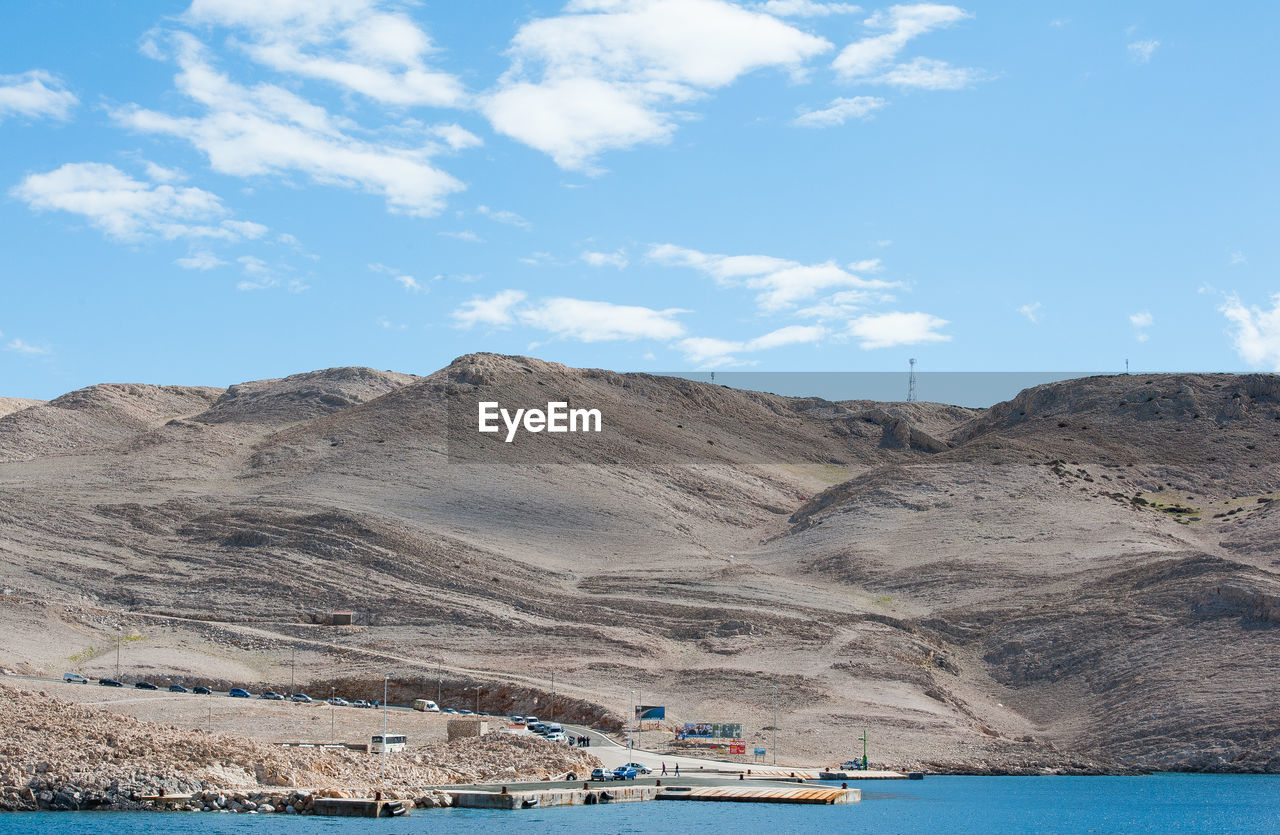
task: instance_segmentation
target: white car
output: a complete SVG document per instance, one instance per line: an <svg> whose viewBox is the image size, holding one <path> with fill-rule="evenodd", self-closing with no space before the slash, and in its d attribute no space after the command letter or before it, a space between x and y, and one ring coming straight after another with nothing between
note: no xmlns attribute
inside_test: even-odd
<svg viewBox="0 0 1280 835"><path fill-rule="evenodd" d="M543 737L547 740L553 742L559 742L563 743L567 741L567 737L563 731L557 731L548 733Z"/></svg>
<svg viewBox="0 0 1280 835"><path fill-rule="evenodd" d="M87 684L89 683L89 679L82 675L70 672L65 672L63 678L64 682L70 683Z"/></svg>
<svg viewBox="0 0 1280 835"><path fill-rule="evenodd" d="M640 763L632 762L630 763L626 763L624 767L635 769L638 774L647 775L653 773L651 768Z"/></svg>

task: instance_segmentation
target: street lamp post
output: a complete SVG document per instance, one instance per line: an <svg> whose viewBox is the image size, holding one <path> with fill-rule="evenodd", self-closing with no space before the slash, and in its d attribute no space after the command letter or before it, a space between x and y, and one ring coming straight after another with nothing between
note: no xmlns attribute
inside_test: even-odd
<svg viewBox="0 0 1280 835"><path fill-rule="evenodd" d="M331 714L331 744L336 741L336 716L334 699L336 698L336 686L331 684L331 696L330 700Z"/></svg>
<svg viewBox="0 0 1280 835"><path fill-rule="evenodd" d="M121 672L121 651L123 627L123 621L122 619L118 625L117 646L116 673L116 680L120 680Z"/></svg>
<svg viewBox="0 0 1280 835"><path fill-rule="evenodd" d="M773 720L773 764L777 765L777 742L778 720L778 688L775 682L774 689Z"/></svg>

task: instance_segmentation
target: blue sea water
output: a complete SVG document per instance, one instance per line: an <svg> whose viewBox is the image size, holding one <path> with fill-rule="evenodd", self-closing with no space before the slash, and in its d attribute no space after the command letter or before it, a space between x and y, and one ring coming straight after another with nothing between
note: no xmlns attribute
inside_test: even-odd
<svg viewBox="0 0 1280 835"><path fill-rule="evenodd" d="M498 832L621 833L702 831L783 833L842 832L877 833L1280 833L1280 776L1196 775L1157 775L1140 777L928 777L924 781L863 782L863 803L840 806L797 806L735 803L657 802L505 812L470 810L420 810L409 818L372 820L195 813L36 813L0 814L0 833L48 832L69 835L139 832L190 833L355 833Z"/></svg>

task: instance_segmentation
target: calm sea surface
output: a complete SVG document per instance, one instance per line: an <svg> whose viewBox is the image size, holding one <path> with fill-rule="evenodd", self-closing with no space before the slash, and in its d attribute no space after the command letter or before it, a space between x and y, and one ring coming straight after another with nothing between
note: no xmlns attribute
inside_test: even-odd
<svg viewBox="0 0 1280 835"><path fill-rule="evenodd" d="M411 817L378 821L198 813L46 813L0 814L0 833L38 832L81 833L161 832L170 833L322 833L529 832L598 833L691 831L786 833L831 832L892 833L943 832L1006 833L1016 832L1101 833L1150 832L1280 833L1280 776L1157 775L1142 777L929 777L922 781L867 782L861 804L827 807L698 802L655 802L508 812L457 810L421 810Z"/></svg>

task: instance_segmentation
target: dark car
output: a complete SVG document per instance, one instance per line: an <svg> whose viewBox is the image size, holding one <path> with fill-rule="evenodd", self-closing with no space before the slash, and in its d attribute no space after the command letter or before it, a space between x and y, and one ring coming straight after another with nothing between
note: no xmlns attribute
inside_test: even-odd
<svg viewBox="0 0 1280 835"><path fill-rule="evenodd" d="M145 681L139 681L134 684L135 689L155 691L159 689L155 684Z"/></svg>
<svg viewBox="0 0 1280 835"><path fill-rule="evenodd" d="M109 678L102 678L99 682L100 686L113 687L124 687L123 683L117 680Z"/></svg>
<svg viewBox="0 0 1280 835"><path fill-rule="evenodd" d="M190 692L186 687L180 684L171 684L168 688L168 692L181 693L186 693Z"/></svg>
<svg viewBox="0 0 1280 835"><path fill-rule="evenodd" d="M260 699L267 700L277 701L284 700L284 696L274 691L268 691L261 694Z"/></svg>
<svg viewBox="0 0 1280 835"><path fill-rule="evenodd" d="M202 686L195 686L192 691L194 694L203 695L209 695L213 692L208 687Z"/></svg>
<svg viewBox="0 0 1280 835"><path fill-rule="evenodd" d="M244 688L232 688L228 693L228 697L245 698L251 698L252 694Z"/></svg>

